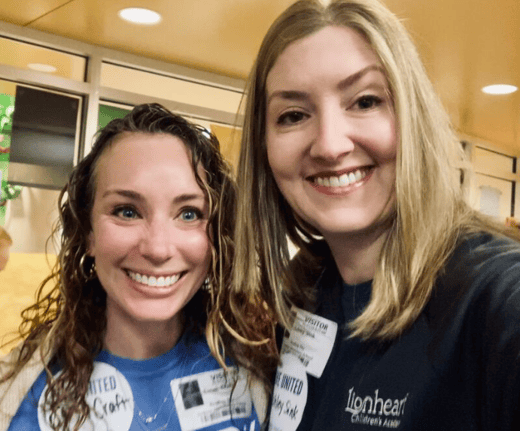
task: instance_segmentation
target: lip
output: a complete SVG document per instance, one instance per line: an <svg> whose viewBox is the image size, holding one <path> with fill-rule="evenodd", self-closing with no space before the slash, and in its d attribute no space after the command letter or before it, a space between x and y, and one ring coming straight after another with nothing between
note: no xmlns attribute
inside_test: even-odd
<svg viewBox="0 0 520 431"><path fill-rule="evenodd" d="M375 166L365 166L361 167L351 168L339 171L329 172L320 172L320 173L307 178L310 186L319 193L331 196L343 196L351 193L363 186L371 177L375 169ZM349 174L360 170L365 171L365 176L354 183L342 186L333 186L321 185L316 182L316 178L323 178L338 177L342 175Z"/></svg>

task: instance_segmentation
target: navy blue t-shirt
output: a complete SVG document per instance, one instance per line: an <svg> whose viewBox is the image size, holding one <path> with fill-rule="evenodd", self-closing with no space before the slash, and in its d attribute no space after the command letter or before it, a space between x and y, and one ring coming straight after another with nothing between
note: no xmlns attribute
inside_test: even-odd
<svg viewBox="0 0 520 431"><path fill-rule="evenodd" d="M292 430L303 431L374 431L382 429L396 429L405 431L520 430L520 245L514 241L485 234L471 236L460 243L436 282L430 301L410 329L391 342L364 341L351 338L347 324L360 313L370 298L370 283L353 286L344 284L332 261L319 282L316 314L338 324L334 345L322 374L318 379L308 373L305 378L307 390L303 413Z"/></svg>

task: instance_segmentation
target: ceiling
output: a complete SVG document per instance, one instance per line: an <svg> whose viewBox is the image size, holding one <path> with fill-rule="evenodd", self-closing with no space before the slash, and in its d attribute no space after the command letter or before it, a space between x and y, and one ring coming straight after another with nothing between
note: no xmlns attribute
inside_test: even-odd
<svg viewBox="0 0 520 431"><path fill-rule="evenodd" d="M0 3L0 20L38 30L118 50L245 79L252 65L263 36L272 22L293 0L4 0ZM400 17L416 42L429 74L458 131L489 143L504 151L520 156L520 92L503 96L491 96L482 93L480 89L488 84L505 83L520 86L520 0L384 0L388 7ZM131 25L119 19L116 12L125 7L146 7L161 13L164 18L159 25L152 27Z"/></svg>

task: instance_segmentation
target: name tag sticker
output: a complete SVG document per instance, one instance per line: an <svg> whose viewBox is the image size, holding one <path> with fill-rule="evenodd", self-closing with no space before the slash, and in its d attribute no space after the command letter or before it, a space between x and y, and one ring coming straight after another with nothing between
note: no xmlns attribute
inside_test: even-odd
<svg viewBox="0 0 520 431"><path fill-rule="evenodd" d="M281 362L276 374L271 409L269 425L269 431L295 431L300 424L307 400L308 390L307 374L305 368L299 359L289 353L281 357Z"/></svg>
<svg viewBox="0 0 520 431"><path fill-rule="evenodd" d="M330 356L335 340L338 326L337 323L303 310L294 307L295 319L292 327L290 331L286 331L283 342L281 351L281 355L287 354L291 354L299 358L308 373L317 378L320 378Z"/></svg>
<svg viewBox="0 0 520 431"><path fill-rule="evenodd" d="M114 367L108 364L101 362L94 362L94 368L90 379L86 397L86 401L90 408L90 414L86 421L80 428L81 431L106 430L111 430L115 429L123 431L129 430L132 422L134 411L134 398L130 385L124 376ZM42 431L53 431L56 427L51 423L50 416L50 412L45 412L44 409L46 386L40 397L38 408L38 422ZM73 418L71 429L76 422Z"/></svg>
<svg viewBox="0 0 520 431"><path fill-rule="evenodd" d="M170 384L182 431L190 431L211 426L229 419L250 417L252 413L252 401L248 387L247 376L243 370L232 367L227 373L222 369L205 372L172 380Z"/></svg>

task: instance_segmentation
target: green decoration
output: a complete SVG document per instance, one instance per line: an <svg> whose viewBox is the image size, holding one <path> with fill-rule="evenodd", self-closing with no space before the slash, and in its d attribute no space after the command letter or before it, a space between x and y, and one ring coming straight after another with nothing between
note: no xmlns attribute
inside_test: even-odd
<svg viewBox="0 0 520 431"><path fill-rule="evenodd" d="M111 120L118 118L122 118L131 111L129 109L125 109L108 105L99 104L98 121L98 129L104 128Z"/></svg>
<svg viewBox="0 0 520 431"><path fill-rule="evenodd" d="M11 200L17 198L20 194L22 190L22 186L16 185L11 185L8 183L6 183L2 185L1 196L3 201L4 200Z"/></svg>
<svg viewBox="0 0 520 431"><path fill-rule="evenodd" d="M6 204L8 199L8 195L14 198L21 192L21 186L19 191L11 188L7 183L8 165L9 167L12 126L12 120L14 111L15 97L10 95L0 94L0 182L0 225L4 225L5 221Z"/></svg>

